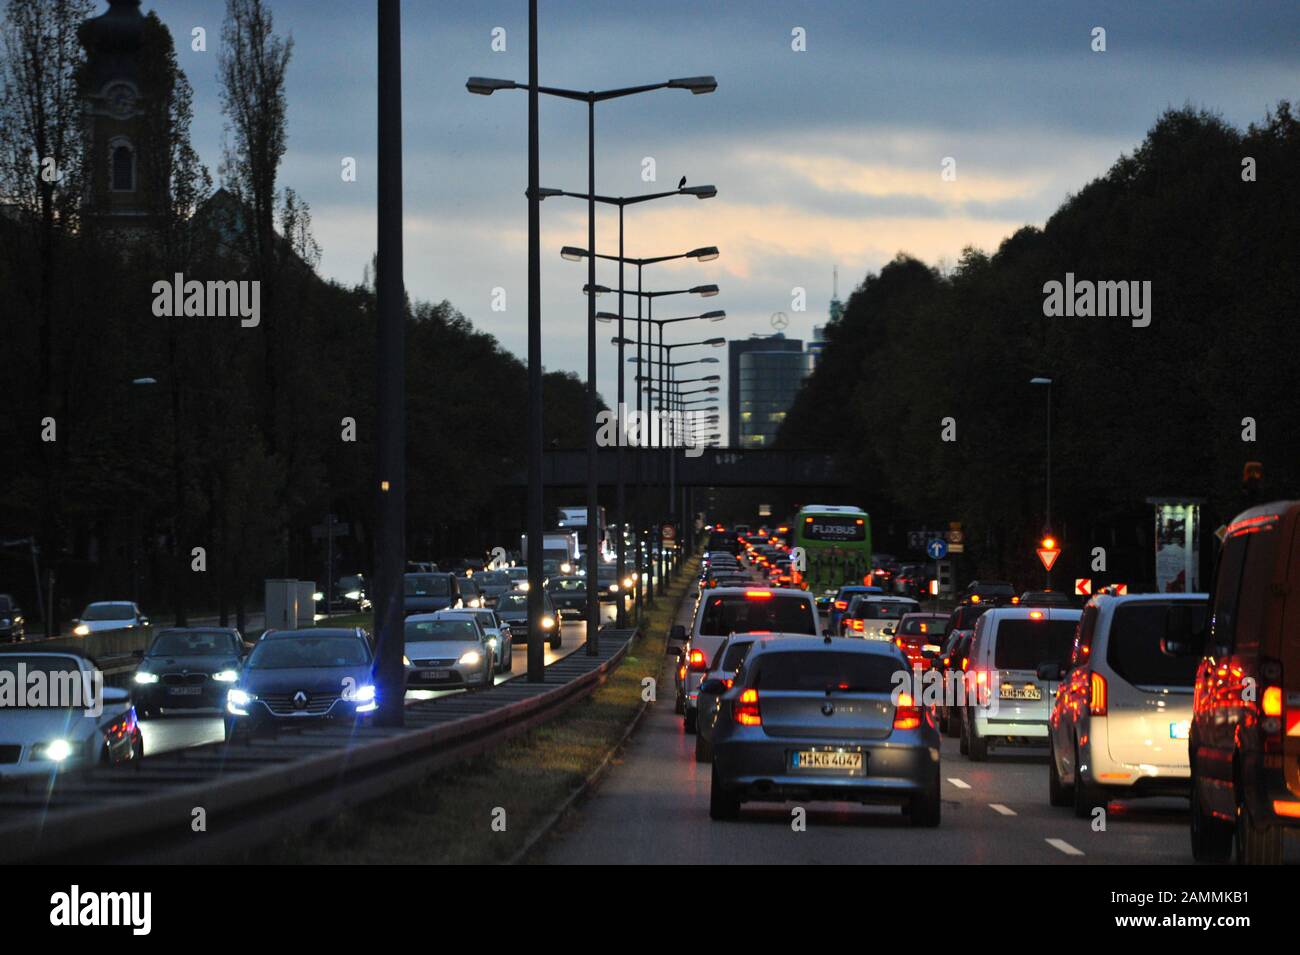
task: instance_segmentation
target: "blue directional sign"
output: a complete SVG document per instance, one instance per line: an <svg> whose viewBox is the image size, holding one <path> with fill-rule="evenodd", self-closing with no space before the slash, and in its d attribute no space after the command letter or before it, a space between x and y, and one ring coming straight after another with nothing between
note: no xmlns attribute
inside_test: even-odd
<svg viewBox="0 0 1300 955"><path fill-rule="evenodd" d="M927 555L933 560L941 560L947 556L948 550L948 545L946 541L940 538L936 538L929 541L926 546Z"/></svg>

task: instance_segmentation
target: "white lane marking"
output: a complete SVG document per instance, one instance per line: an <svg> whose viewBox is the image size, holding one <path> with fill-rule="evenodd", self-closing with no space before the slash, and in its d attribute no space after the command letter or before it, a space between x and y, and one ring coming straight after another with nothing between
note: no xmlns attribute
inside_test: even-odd
<svg viewBox="0 0 1300 955"><path fill-rule="evenodd" d="M947 781L957 788L962 789L969 789L971 788L969 784L958 778L950 777Z"/></svg>
<svg viewBox="0 0 1300 955"><path fill-rule="evenodd" d="M989 804L990 808L1002 815L1007 816L1014 816L1018 814L1015 811L1002 804L993 803Z"/></svg>
<svg viewBox="0 0 1300 955"><path fill-rule="evenodd" d="M1056 838L1047 838L1045 841L1050 845L1067 855L1076 856L1081 856L1085 854L1064 840Z"/></svg>

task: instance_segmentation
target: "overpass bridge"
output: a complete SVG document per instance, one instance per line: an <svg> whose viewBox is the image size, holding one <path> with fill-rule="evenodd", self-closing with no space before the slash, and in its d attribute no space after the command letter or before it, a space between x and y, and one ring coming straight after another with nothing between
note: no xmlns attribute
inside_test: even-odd
<svg viewBox="0 0 1300 955"><path fill-rule="evenodd" d="M836 469L832 455L824 452L763 449L706 448L698 457L687 456L681 448L675 450L675 482L679 487L754 488L766 487L813 488L849 487L850 479ZM588 457L585 450L551 450L546 452L543 467L543 484L548 487L586 487ZM638 458L641 462L641 481L668 484L666 449L646 448L625 448L624 479L629 485L638 481ZM618 448L600 449L597 458L597 481L602 486L616 484ZM521 470L501 481L503 487L527 487L527 470Z"/></svg>

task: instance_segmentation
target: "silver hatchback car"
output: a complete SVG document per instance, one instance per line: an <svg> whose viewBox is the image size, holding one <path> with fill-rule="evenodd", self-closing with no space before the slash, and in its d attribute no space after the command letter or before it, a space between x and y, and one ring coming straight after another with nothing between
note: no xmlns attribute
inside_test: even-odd
<svg viewBox="0 0 1300 955"><path fill-rule="evenodd" d="M722 691L712 738L711 817L716 820L735 819L744 801L821 800L902 805L914 826L937 826L940 821L940 736L929 713L906 689L907 661L892 643L822 637L760 637L752 646L731 687L708 686L710 692Z"/></svg>

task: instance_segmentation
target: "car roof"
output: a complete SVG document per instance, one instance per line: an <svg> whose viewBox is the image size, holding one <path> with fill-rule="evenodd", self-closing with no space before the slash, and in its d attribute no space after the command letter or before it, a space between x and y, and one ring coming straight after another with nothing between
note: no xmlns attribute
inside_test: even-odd
<svg viewBox="0 0 1300 955"><path fill-rule="evenodd" d="M768 593L774 596L794 596L806 598L813 597L808 591L795 588L786 588L757 585L709 588L709 596L744 596L749 592L758 591Z"/></svg>
<svg viewBox="0 0 1300 955"><path fill-rule="evenodd" d="M759 635L751 649L748 660L753 661L757 655L783 651L818 652L848 652L897 657L902 655L892 641L877 641L790 634Z"/></svg>
<svg viewBox="0 0 1300 955"><path fill-rule="evenodd" d="M1156 602L1207 602L1211 599L1209 593L1170 593L1152 592L1154 593L1119 595L1113 595L1105 594L1095 595L1089 600L1088 605L1099 607L1114 607L1129 603Z"/></svg>
<svg viewBox="0 0 1300 955"><path fill-rule="evenodd" d="M905 620L911 618L938 618L945 619L949 618L950 614L946 612L936 611L917 611L905 614L899 620Z"/></svg>
<svg viewBox="0 0 1300 955"><path fill-rule="evenodd" d="M355 628L303 628L295 630L268 630L262 635L262 640L300 638L301 637L344 637L361 638L361 633Z"/></svg>
<svg viewBox="0 0 1300 955"><path fill-rule="evenodd" d="M93 601L87 604L87 606L132 606L135 602L126 600L104 600L102 601Z"/></svg>
<svg viewBox="0 0 1300 955"><path fill-rule="evenodd" d="M1080 617L1082 612L1080 608L1074 607L1045 606L1039 607L1003 606L1001 607L992 607L979 619L997 622L1003 620L1013 620L1040 619L1030 614L1038 614L1048 621L1054 620L1077 621Z"/></svg>

